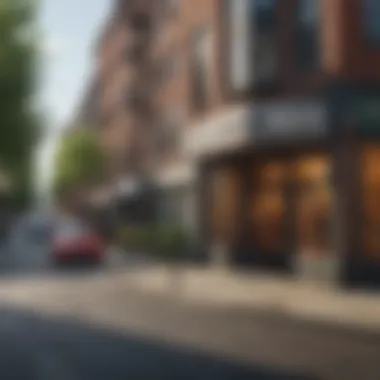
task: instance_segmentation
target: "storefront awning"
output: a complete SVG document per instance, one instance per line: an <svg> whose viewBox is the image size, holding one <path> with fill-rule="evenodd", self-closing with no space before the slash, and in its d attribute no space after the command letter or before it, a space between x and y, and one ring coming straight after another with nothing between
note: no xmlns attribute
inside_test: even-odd
<svg viewBox="0 0 380 380"><path fill-rule="evenodd" d="M285 101L277 101L248 103L232 106L211 117L198 125L191 126L184 135L184 150L189 158L199 158L233 152L251 146L258 146L263 143L293 142L301 139L310 140L316 140L327 136L328 118L326 105L321 100L287 100Z"/></svg>

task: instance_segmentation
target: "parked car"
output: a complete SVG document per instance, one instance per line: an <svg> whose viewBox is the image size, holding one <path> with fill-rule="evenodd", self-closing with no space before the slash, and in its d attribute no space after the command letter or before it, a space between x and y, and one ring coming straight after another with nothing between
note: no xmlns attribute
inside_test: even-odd
<svg viewBox="0 0 380 380"><path fill-rule="evenodd" d="M53 260L56 264L60 264L74 262L100 263L104 259L106 248L103 240L98 233L93 230L90 226L80 221L72 219L65 219L57 223L54 229L52 243L52 256Z"/></svg>

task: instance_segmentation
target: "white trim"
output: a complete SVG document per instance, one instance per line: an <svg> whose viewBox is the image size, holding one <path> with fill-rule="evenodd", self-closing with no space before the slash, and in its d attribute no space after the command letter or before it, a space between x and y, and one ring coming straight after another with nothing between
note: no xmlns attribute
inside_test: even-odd
<svg viewBox="0 0 380 380"><path fill-rule="evenodd" d="M209 155L215 155L233 151L267 141L295 140L299 138L308 138L312 139L326 136L328 115L325 104L320 101L287 100L285 101L278 101L255 103L246 103L227 107L221 111L215 113L205 121L197 125L189 126L183 137L183 149L186 155L194 159Z"/></svg>
<svg viewBox="0 0 380 380"><path fill-rule="evenodd" d="M251 120L254 112L254 108L250 106L242 105L240 106L234 106L220 112L203 123L189 127L187 131L185 131L183 145L185 154L195 158L206 154L211 154L220 153L224 151L230 151L248 144Z"/></svg>
<svg viewBox="0 0 380 380"><path fill-rule="evenodd" d="M196 169L194 165L187 163L184 164L178 164L174 166L164 169L156 173L155 178L157 183L160 187L165 188L177 187L191 184L195 181L196 175Z"/></svg>

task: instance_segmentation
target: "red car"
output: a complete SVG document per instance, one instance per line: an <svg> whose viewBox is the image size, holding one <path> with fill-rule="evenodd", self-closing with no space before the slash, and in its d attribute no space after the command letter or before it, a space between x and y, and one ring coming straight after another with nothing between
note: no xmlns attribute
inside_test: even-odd
<svg viewBox="0 0 380 380"><path fill-rule="evenodd" d="M61 263L77 261L85 262L92 262L97 263L101 262L105 254L105 244L99 235L90 228L81 222L72 219L59 222L54 231L52 245L52 255L55 263Z"/></svg>

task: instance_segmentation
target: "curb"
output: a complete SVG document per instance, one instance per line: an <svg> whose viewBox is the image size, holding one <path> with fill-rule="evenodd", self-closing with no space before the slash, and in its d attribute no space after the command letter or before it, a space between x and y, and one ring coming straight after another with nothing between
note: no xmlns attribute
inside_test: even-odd
<svg viewBox="0 0 380 380"><path fill-rule="evenodd" d="M338 318L330 318L319 315L315 317L310 313L305 313L294 306L287 306L282 303L273 302L269 301L265 303L251 304L244 305L241 303L235 303L219 301L213 302L204 298L200 298L192 294L187 293L185 289L176 293L172 292L169 288L160 286L156 287L145 286L133 279L126 280L126 284L135 290L153 297L162 297L186 304L204 308L215 308L233 313L240 312L264 317L272 319L305 325L316 330L321 330L330 332L336 334L351 335L366 341L380 342L380 328L369 323L352 322L347 320L338 320Z"/></svg>

